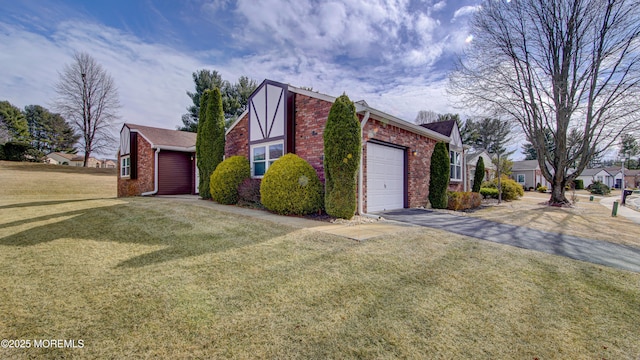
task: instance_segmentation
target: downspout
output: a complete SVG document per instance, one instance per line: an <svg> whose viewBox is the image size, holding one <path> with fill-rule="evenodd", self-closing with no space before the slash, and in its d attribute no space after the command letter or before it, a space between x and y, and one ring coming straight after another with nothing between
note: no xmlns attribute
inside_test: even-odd
<svg viewBox="0 0 640 360"><path fill-rule="evenodd" d="M361 148L360 164L359 168L358 185L358 214L362 216L367 215L363 213L363 178L364 172L363 167L363 161L364 157L363 148ZM371 111L367 110L361 123L361 133L363 142L365 137L364 129L367 122L370 116L370 112ZM361 145L364 147L364 144Z"/></svg>
<svg viewBox="0 0 640 360"><path fill-rule="evenodd" d="M154 190L149 192L142 193L141 196L148 196L155 195L158 191L158 160L160 149L161 148L157 148L155 152L154 159Z"/></svg>

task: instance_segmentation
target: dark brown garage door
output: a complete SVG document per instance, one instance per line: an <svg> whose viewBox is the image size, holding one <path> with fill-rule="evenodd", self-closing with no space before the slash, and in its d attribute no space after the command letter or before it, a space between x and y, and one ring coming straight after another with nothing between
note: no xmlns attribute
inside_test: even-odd
<svg viewBox="0 0 640 360"><path fill-rule="evenodd" d="M159 153L158 166L158 195L191 194L193 183L193 173L190 153L167 151L162 151Z"/></svg>

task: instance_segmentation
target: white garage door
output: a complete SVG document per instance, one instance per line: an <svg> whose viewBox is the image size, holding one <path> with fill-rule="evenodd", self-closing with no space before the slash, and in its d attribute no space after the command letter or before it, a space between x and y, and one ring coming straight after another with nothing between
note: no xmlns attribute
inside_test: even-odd
<svg viewBox="0 0 640 360"><path fill-rule="evenodd" d="M386 210L399 209L404 208L404 201L405 197L404 192L405 152L404 150L382 145L371 143L367 143L367 212L373 212Z"/></svg>

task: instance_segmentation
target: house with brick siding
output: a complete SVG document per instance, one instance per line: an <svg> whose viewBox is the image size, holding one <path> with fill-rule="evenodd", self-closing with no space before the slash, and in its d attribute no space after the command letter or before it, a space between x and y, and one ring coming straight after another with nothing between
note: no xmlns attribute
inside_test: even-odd
<svg viewBox="0 0 640 360"><path fill-rule="evenodd" d="M420 125L426 128L432 130L445 136L449 137L448 148L450 160L450 174L449 191L466 191L466 167L465 150L457 123L455 120L448 120L446 121L442 121L424 124Z"/></svg>
<svg viewBox="0 0 640 360"><path fill-rule="evenodd" d="M197 194L198 173L196 169L195 153L196 137L195 133L125 123L120 132L120 147L118 153L118 159L119 167L117 183L117 192L119 197L147 195Z"/></svg>
<svg viewBox="0 0 640 360"><path fill-rule="evenodd" d="M460 156L453 155L452 165L455 177L453 187L463 189L464 180L462 142L423 126L419 126L373 108L364 101L359 101L355 104L362 131L363 150L358 178L358 212L362 214L394 209L425 206L428 202L429 171L431 155L436 142L448 142L451 150L460 152ZM324 167L323 132L331 106L337 98L266 79L249 97L247 109L230 127L226 132L225 157L240 155L250 160L252 178L261 178L275 160L287 153L294 153L307 161L324 181Z"/></svg>

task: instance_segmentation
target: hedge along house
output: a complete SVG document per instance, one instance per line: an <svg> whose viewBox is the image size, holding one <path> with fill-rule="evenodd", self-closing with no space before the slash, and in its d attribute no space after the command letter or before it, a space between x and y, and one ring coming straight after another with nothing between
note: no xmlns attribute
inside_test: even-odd
<svg viewBox="0 0 640 360"><path fill-rule="evenodd" d="M321 180L324 181L323 155L323 132L331 106L337 98L269 80L265 80L249 97L248 108L231 126L226 133L225 156L241 155L250 160L252 177L261 178L275 160L287 153L294 153L307 161L317 172ZM363 101L357 101L355 107L361 124L363 149L358 182L358 213L362 213L421 206L428 204L428 193L430 160L436 141L451 142L450 138L427 128L415 125L370 107Z"/></svg>
<svg viewBox="0 0 640 360"><path fill-rule="evenodd" d="M196 134L195 133L130 124L126 123L120 131L120 146L118 154L119 169L117 185L118 189L118 197L130 196L196 194L198 178L195 157Z"/></svg>

